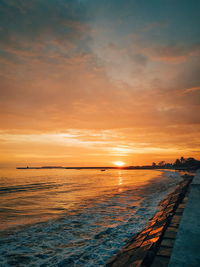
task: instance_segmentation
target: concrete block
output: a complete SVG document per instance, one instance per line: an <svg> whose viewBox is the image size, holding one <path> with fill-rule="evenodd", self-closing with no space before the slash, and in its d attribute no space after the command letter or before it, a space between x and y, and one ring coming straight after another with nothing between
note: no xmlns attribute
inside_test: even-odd
<svg viewBox="0 0 200 267"><path fill-rule="evenodd" d="M156 256L151 266L152 267L167 267L169 262L169 258L161 256Z"/></svg>
<svg viewBox="0 0 200 267"><path fill-rule="evenodd" d="M175 241L175 239L172 239L164 238L161 243L161 246L173 248Z"/></svg>
<svg viewBox="0 0 200 267"><path fill-rule="evenodd" d="M175 231L171 231L167 230L166 231L164 235L164 238L168 238L175 239L177 234Z"/></svg>
<svg viewBox="0 0 200 267"><path fill-rule="evenodd" d="M172 248L168 247L163 247L161 246L158 251L157 254L159 256L170 257L171 256Z"/></svg>

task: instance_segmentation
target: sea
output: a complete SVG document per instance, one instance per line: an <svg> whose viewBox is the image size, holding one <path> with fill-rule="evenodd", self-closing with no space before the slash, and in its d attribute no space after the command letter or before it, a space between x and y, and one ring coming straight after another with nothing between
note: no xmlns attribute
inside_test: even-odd
<svg viewBox="0 0 200 267"><path fill-rule="evenodd" d="M6 169L0 168L0 267L19 266L33 266L47 267L51 266L88 267L104 266L109 259L118 252L121 247L125 245L130 238L146 226L149 220L157 211L159 202L169 193L173 191L176 186L182 179L180 173L172 170L129 170L115 169L103 171L91 169L87 170L81 169L77 170L61 169Z"/></svg>

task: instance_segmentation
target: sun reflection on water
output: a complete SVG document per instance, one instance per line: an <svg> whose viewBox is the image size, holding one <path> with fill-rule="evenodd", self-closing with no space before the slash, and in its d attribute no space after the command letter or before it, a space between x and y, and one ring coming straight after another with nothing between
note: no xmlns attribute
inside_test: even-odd
<svg viewBox="0 0 200 267"><path fill-rule="evenodd" d="M118 183L119 189L118 187L118 192L122 192L123 181L123 177L121 171L119 171L118 174Z"/></svg>

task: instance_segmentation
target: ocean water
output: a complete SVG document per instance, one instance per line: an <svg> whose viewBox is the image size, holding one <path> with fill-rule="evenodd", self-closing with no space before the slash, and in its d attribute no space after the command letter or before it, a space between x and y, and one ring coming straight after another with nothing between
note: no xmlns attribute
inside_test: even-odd
<svg viewBox="0 0 200 267"><path fill-rule="evenodd" d="M80 266L88 267L103 266L132 236L143 228L156 211L159 201L175 188L176 184L182 180L179 172L152 170L108 170L104 172L97 170L77 170L55 169L29 170L1 169L0 178L0 266L60 266Z"/></svg>

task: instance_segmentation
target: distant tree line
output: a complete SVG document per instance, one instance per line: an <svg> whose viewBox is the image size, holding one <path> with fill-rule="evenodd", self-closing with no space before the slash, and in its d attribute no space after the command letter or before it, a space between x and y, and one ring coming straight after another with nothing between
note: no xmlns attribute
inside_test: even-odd
<svg viewBox="0 0 200 267"><path fill-rule="evenodd" d="M157 165L154 161L152 164L152 168L168 168L177 169L181 169L185 170L186 169L195 170L200 168L200 161L195 159L195 158L190 157L188 158L181 157L180 159L176 159L174 163L167 163L164 161L160 161Z"/></svg>

